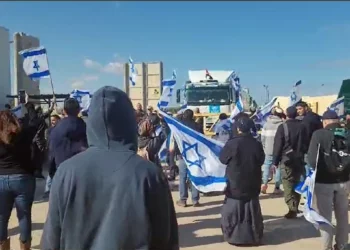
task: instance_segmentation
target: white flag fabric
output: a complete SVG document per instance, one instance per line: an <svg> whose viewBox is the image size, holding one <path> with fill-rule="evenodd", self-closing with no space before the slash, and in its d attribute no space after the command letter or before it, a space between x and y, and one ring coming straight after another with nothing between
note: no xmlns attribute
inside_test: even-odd
<svg viewBox="0 0 350 250"><path fill-rule="evenodd" d="M23 68L28 77L29 77L33 80L38 80L44 78L50 78L50 74L47 55L46 49L43 47L38 47L20 51L19 53L23 58Z"/></svg>
<svg viewBox="0 0 350 250"><path fill-rule="evenodd" d="M289 100L289 107L290 107L301 101L302 98L300 92L300 86L302 82L301 80L299 81L298 82L294 84L292 93L291 94Z"/></svg>
<svg viewBox="0 0 350 250"><path fill-rule="evenodd" d="M243 103L240 93L238 99L239 100L237 100L234 108L232 112L231 111L230 119L232 122L235 117L235 116L244 111L243 107Z"/></svg>
<svg viewBox="0 0 350 250"><path fill-rule="evenodd" d="M316 212L313 207L313 198L314 192L315 182L317 171L317 166L316 169L309 174L305 180L305 181L299 183L295 188L295 192L302 194L306 193L306 201L304 207L303 216L304 214L305 219L311 223L318 229L320 224L327 224L333 226L332 223ZM318 146L317 163L318 159L320 146Z"/></svg>
<svg viewBox="0 0 350 250"><path fill-rule="evenodd" d="M161 162L165 162L166 160L167 155L172 146L174 142L174 139L172 135L171 130L170 132L167 137L167 138L162 145L159 151L158 156Z"/></svg>
<svg viewBox="0 0 350 250"><path fill-rule="evenodd" d="M270 102L260 108L256 111L255 116L256 116L255 123L258 124L264 125L268 116L272 115L271 114L272 109L275 107L275 104L277 100L277 97L273 97Z"/></svg>
<svg viewBox="0 0 350 250"><path fill-rule="evenodd" d="M225 176L226 166L219 161L219 155L224 145L224 143L208 138L201 134L184 125L174 118L161 111L160 111L172 133L189 171L189 177L193 185L200 191L205 193L209 192L224 191L226 184L226 180Z"/></svg>
<svg viewBox="0 0 350 250"><path fill-rule="evenodd" d="M174 79L170 79L172 80L163 80L162 83L163 91L159 101L157 105L159 109L168 107L169 104L174 91L174 88L176 84L176 80Z"/></svg>
<svg viewBox="0 0 350 250"><path fill-rule="evenodd" d="M344 98L345 97L340 97L329 106L329 109L333 110L337 113L339 117L343 117L345 115Z"/></svg>
<svg viewBox="0 0 350 250"><path fill-rule="evenodd" d="M70 97L76 99L79 103L82 110L83 111L88 111L90 104L91 100L91 96L90 91L86 90L78 90L76 89L71 92Z"/></svg>
<svg viewBox="0 0 350 250"><path fill-rule="evenodd" d="M21 118L23 118L27 111L24 104L19 104L19 105L15 107L12 109L11 110L11 111L16 117L20 119Z"/></svg>

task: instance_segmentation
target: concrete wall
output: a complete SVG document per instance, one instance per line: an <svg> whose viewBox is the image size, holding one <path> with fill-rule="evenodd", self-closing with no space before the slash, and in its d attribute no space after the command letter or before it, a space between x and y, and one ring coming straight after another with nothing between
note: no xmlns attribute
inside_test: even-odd
<svg viewBox="0 0 350 250"><path fill-rule="evenodd" d="M5 104L10 102L9 101L5 96L11 94L11 82L10 61L10 49L9 30L3 27L0 27L0 110L3 109Z"/></svg>
<svg viewBox="0 0 350 250"><path fill-rule="evenodd" d="M321 115L325 112L331 103L337 99L337 95L327 95L325 96L317 96L313 97L309 96L304 96L303 95L302 100L309 104L313 111ZM279 104L280 107L285 110L289 105L289 96L279 96L276 103Z"/></svg>
<svg viewBox="0 0 350 250"><path fill-rule="evenodd" d="M40 46L40 42L38 38L28 35L24 33L15 33L13 38L14 52L14 75L13 94L17 94L19 90L25 90L28 94L32 94L39 95L40 93L40 81L32 81L26 74L23 69L23 59L18 52L22 50Z"/></svg>
<svg viewBox="0 0 350 250"><path fill-rule="evenodd" d="M162 91L161 82L163 78L163 62L151 62L149 63L135 63L135 67L137 72L136 82L135 86L132 86L129 81L129 65L127 62L124 66L124 89L130 98L135 108L137 103L141 103L145 110L148 105L152 105L155 109L160 96Z"/></svg>

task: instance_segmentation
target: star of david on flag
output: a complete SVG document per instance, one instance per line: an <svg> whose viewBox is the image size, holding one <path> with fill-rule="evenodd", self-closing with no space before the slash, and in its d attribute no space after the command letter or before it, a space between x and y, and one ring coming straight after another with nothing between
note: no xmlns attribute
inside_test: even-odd
<svg viewBox="0 0 350 250"><path fill-rule="evenodd" d="M224 190L226 186L226 180L225 176L226 166L219 161L219 155L225 143L209 138L186 126L164 112L160 110L160 114L164 117L165 121L168 125L179 149L188 168L189 177L193 185L200 191L205 193L210 192L220 192Z"/></svg>
<svg viewBox="0 0 350 250"><path fill-rule="evenodd" d="M301 101L302 97L301 99L300 90L300 86L302 82L301 80L297 82L293 85L293 90L290 96L289 101L289 107L294 105L300 101Z"/></svg>
<svg viewBox="0 0 350 250"><path fill-rule="evenodd" d="M83 111L88 111L90 105L91 99L90 91L84 90L78 90L76 89L71 92L70 97L76 99L79 103L82 110Z"/></svg>
<svg viewBox="0 0 350 250"><path fill-rule="evenodd" d="M38 47L20 51L19 53L23 58L23 68L27 76L31 78L33 80L38 80L42 78L50 78L50 74L47 55L46 49L43 47Z"/></svg>
<svg viewBox="0 0 350 250"><path fill-rule="evenodd" d="M183 150L182 155L186 162L188 163L189 167L196 166L202 169L202 164L205 159L205 157L201 155L198 151L198 143L191 144L185 141L183 141Z"/></svg>

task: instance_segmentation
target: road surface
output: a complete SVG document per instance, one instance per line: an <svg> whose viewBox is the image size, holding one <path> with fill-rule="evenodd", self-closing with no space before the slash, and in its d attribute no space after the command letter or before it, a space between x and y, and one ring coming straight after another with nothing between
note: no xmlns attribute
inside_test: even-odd
<svg viewBox="0 0 350 250"><path fill-rule="evenodd" d="M265 224L264 245L259 247L252 247L248 249L255 250L255 249L264 250L284 250L288 249L309 250L316 250L320 249L319 233L315 230L313 226L302 218L294 220L287 220L282 217L286 212L286 207L282 197L268 194L261 196L261 205ZM223 199L223 195L213 197L201 197L201 202L204 206L195 208L191 207L184 208L176 207L179 226L180 242L181 249L192 250L219 250L240 249L223 242L220 226L220 210ZM43 226L48 208L48 202L40 199L42 195L44 187L44 181L38 181L37 198L33 207L33 249L40 249L39 245ZM11 238L12 249L17 250L19 249L18 239L19 229L16 215L14 211L11 217L9 225L9 235ZM174 203L178 198L178 192L174 191L173 193ZM268 191L273 191L271 186Z"/></svg>

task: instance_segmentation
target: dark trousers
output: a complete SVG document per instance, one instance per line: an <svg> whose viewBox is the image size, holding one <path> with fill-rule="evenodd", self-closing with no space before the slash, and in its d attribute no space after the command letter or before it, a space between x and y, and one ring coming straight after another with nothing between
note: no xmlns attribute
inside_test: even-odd
<svg viewBox="0 0 350 250"><path fill-rule="evenodd" d="M281 172L282 182L284 190L284 194L285 202L287 205L290 211L297 212L300 201L301 196L297 193L294 190L295 185L299 183L303 174L304 165L300 164L293 164L293 166L285 166L283 163L281 166Z"/></svg>
<svg viewBox="0 0 350 250"><path fill-rule="evenodd" d="M35 188L36 186L35 177L31 175L22 174L18 175L0 175L0 241L5 241L8 237L8 225L14 203L16 208L20 231L20 238L21 242L25 243L32 240L31 239L32 224L31 215L32 206L34 199Z"/></svg>

